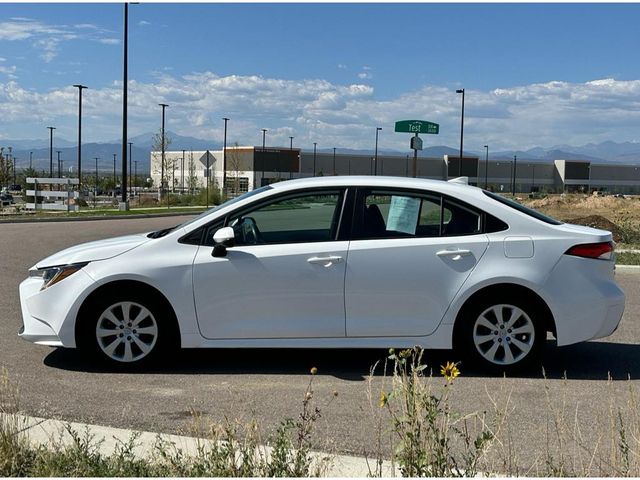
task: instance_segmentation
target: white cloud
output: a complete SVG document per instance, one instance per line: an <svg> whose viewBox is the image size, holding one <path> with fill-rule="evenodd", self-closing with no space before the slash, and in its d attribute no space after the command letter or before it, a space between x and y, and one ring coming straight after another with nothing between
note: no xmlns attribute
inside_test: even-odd
<svg viewBox="0 0 640 480"><path fill-rule="evenodd" d="M320 147L371 148L376 126L381 126L380 149L408 150L408 135L393 133L394 121L412 118L433 121L440 124L440 136L425 135L425 146L457 144L459 139L460 103L454 87L430 85L383 100L376 97L374 89L367 84L339 85L320 79L292 80L254 76L220 76L207 71L176 77L165 72L151 83L129 82L129 130L134 134L158 130L160 115L159 102L168 103L167 128L179 134L220 141L223 134L222 116L230 117L228 141L243 144L260 144L260 128L269 128L268 141L271 145L289 145L289 136L295 136L295 144L307 149L315 140ZM624 141L637 139L640 128L640 80L626 81L606 79L582 83L552 82L511 87L487 91L467 89L465 107L465 147L481 151L484 144L490 144L492 151L555 145L565 143L577 145L605 140ZM0 105L7 128L16 129L15 136L39 137L42 124L54 122L62 138L74 139L77 117L77 91L72 86L45 92L28 90L15 81L0 82ZM83 96L86 119L83 123L88 141L117 139L121 128L121 97L120 82L104 88L88 90Z"/></svg>
<svg viewBox="0 0 640 480"><path fill-rule="evenodd" d="M337 65L338 70L339 69L346 70L347 68L348 67L344 64L341 64L341 63Z"/></svg>
<svg viewBox="0 0 640 480"><path fill-rule="evenodd" d="M33 47L39 51L38 55L47 63L52 61L58 54L61 43L74 40L92 40L107 44L118 44L119 40L106 36L114 33L93 24L76 24L72 26L62 25L51 25L40 21L22 17L14 17L8 21L0 22L0 40L9 41L29 41Z"/></svg>
<svg viewBox="0 0 640 480"><path fill-rule="evenodd" d="M371 79L372 77L372 75L370 73L366 72L362 72L357 74L357 77L361 79Z"/></svg>
<svg viewBox="0 0 640 480"><path fill-rule="evenodd" d="M138 22L138 25L141 26L146 26L151 25L151 22L144 20L142 20Z"/></svg>
<svg viewBox="0 0 640 480"><path fill-rule="evenodd" d="M114 38L102 38L97 40L100 43L108 45L119 45L120 43L120 39Z"/></svg>

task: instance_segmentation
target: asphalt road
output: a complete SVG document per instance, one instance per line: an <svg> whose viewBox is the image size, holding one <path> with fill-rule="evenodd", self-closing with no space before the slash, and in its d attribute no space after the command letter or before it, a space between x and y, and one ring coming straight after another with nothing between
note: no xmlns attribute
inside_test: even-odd
<svg viewBox="0 0 640 480"><path fill-rule="evenodd" d="M374 407L369 406L367 377L371 365L385 357L386 352L378 350L222 350L184 351L163 365L138 373L124 373L88 363L74 351L37 346L20 340L16 334L21 325L18 285L25 277L28 268L51 253L81 242L162 228L184 222L188 217L21 224L0 224L2 295L0 299L0 364L19 385L22 410L30 414L118 427L184 433L192 421L191 411L200 412L204 418L255 420L268 432L284 418L297 417L305 389L310 379L309 368L316 366L319 372L314 378L315 397L322 408L317 438L323 448L342 453L371 454L376 450L376 415L385 414L376 405L381 384L387 381L380 374L373 377ZM618 273L617 278L627 295L627 307L621 326L610 338L558 349L547 347L545 358L546 379L540 374L510 378L487 377L465 364L460 365L462 374L449 389L454 410L463 413L478 411L491 413L494 401L501 405L508 401L510 414L502 435L511 441L493 452L496 469L509 456L512 462L534 467L528 474L542 473L546 455L554 449L555 435L552 407L557 407L572 429L577 418L586 444L611 442L610 405L624 405L629 399L629 387L638 388L640 381L639 275ZM438 392L444 381L437 376L438 366L455 356L451 352L427 352L425 359L434 369L434 385Z"/></svg>

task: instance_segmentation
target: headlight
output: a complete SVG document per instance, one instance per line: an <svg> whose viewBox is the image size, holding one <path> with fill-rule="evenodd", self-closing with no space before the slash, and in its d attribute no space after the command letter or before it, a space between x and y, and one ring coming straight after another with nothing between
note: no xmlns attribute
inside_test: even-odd
<svg viewBox="0 0 640 480"><path fill-rule="evenodd" d="M40 290L43 290L65 279L78 271L88 264L87 262L68 265L51 267L29 271L29 277L38 277L43 279L43 285Z"/></svg>

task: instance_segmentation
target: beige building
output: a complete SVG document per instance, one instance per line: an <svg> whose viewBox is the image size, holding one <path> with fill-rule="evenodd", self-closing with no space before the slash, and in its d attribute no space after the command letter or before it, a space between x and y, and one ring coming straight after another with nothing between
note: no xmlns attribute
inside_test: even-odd
<svg viewBox="0 0 640 480"><path fill-rule="evenodd" d="M221 188L225 176L229 192L242 193L274 182L295 178L328 175L373 175L412 176L413 155L378 155L377 162L373 155L349 154L306 151L288 148L243 146L239 147L228 147L226 151L226 176L223 167L225 160L222 150L196 151L165 151L165 184L171 192L190 192L206 186L207 172L211 186ZM417 177L446 180L460 176L468 176L470 184L491 188L495 191L507 193L514 189L521 193L536 191L552 192L604 190L613 193L625 193L640 194L640 166L609 164L593 164L587 161L575 160L556 160L552 162L535 161L523 159L511 160L491 160L487 162L474 156L457 157L446 155L440 158L426 157L417 157ZM151 152L151 176L154 186L160 186L161 166L161 152Z"/></svg>

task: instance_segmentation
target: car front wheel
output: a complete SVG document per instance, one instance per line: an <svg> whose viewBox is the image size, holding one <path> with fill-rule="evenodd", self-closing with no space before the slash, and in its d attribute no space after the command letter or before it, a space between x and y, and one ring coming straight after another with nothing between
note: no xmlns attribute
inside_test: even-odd
<svg viewBox="0 0 640 480"><path fill-rule="evenodd" d="M163 311L150 299L129 295L125 298L115 298L98 302L91 310L91 321L87 321L83 329L82 341L83 345L93 355L112 364L125 365L136 365L149 363L158 357L160 351L166 349L169 343L167 323L161 313Z"/></svg>

